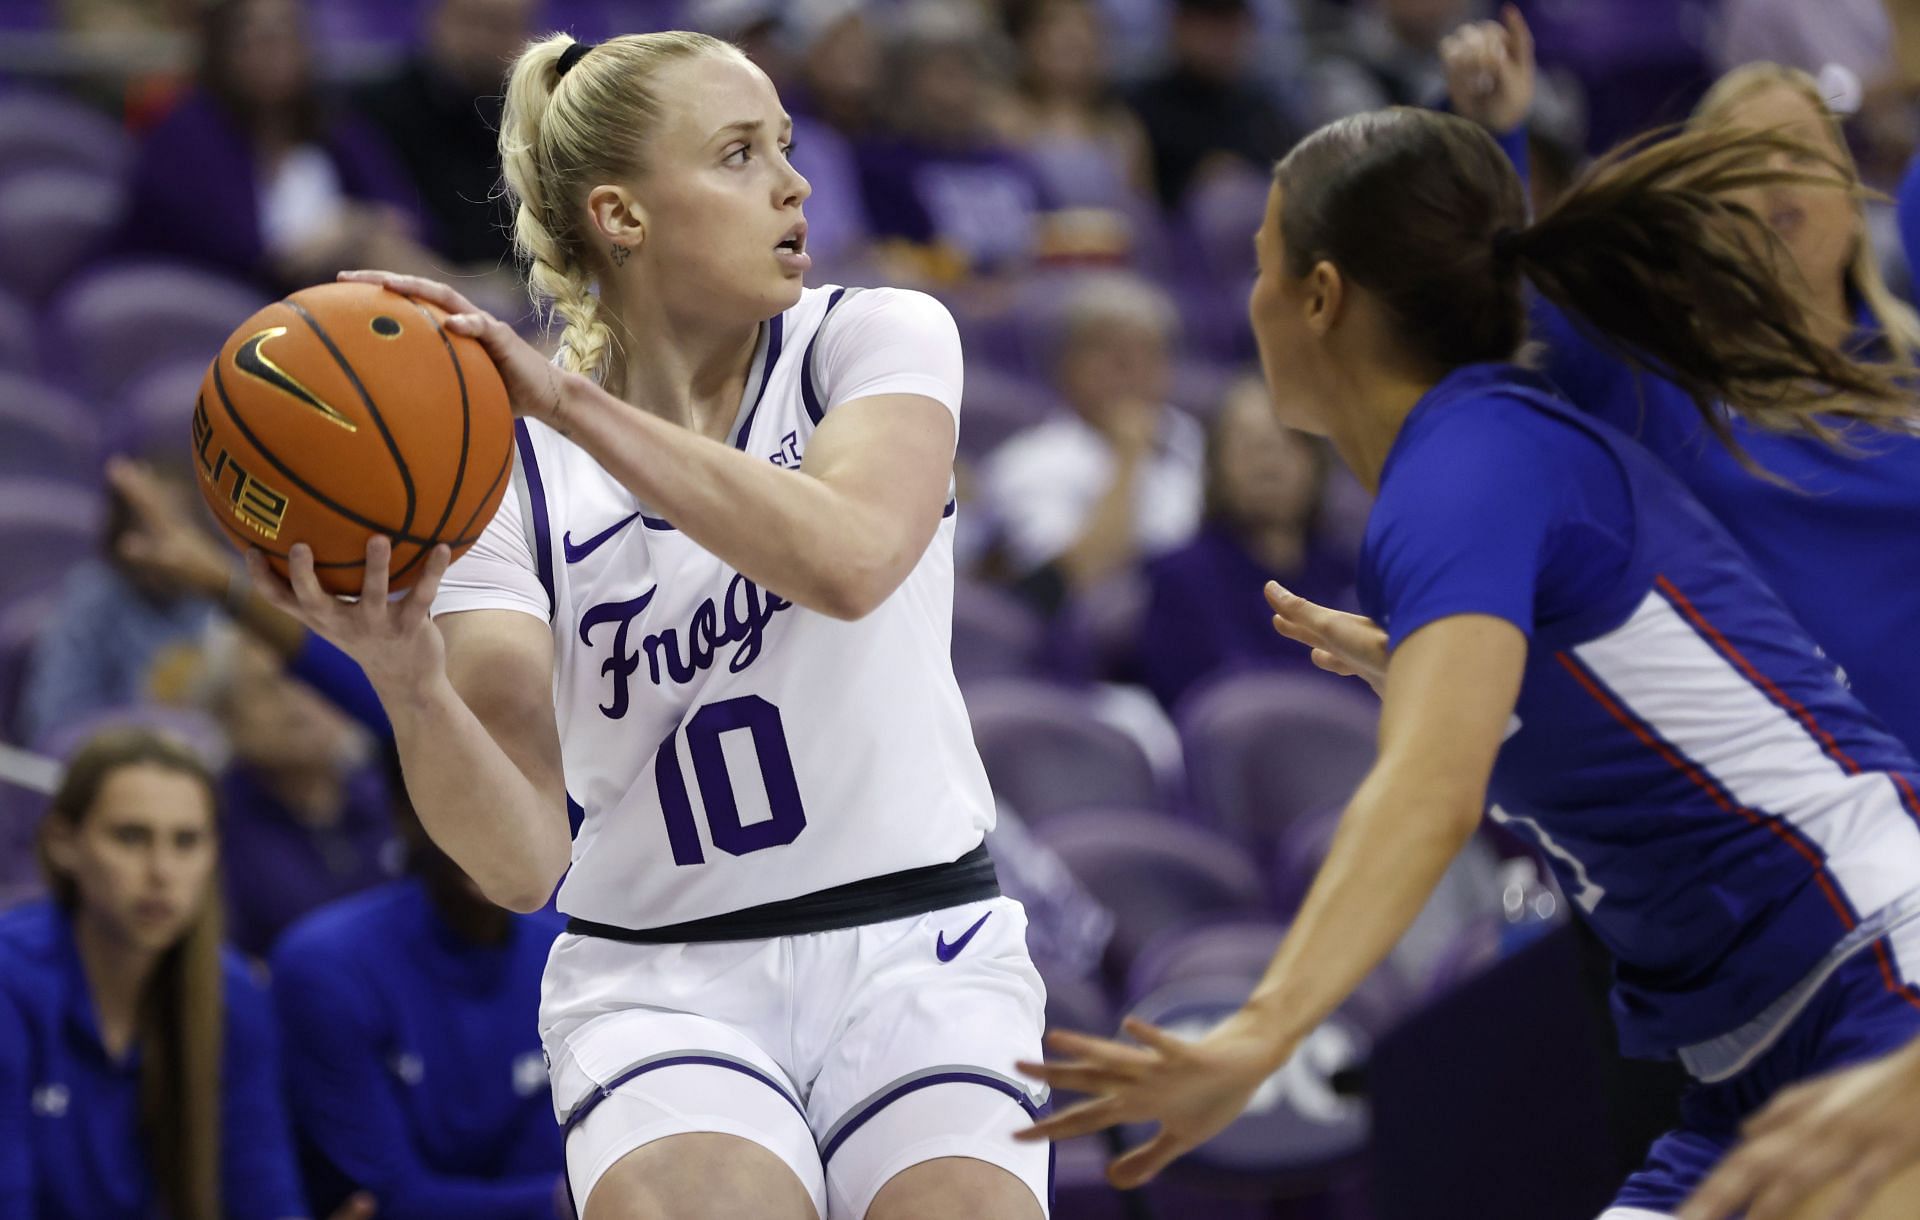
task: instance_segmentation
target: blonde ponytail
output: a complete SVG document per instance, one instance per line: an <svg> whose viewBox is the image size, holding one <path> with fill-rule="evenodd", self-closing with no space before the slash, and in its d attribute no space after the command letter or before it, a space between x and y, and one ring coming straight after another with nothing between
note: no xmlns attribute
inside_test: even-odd
<svg viewBox="0 0 1920 1220"><path fill-rule="evenodd" d="M576 40L559 33L529 44L513 64L506 91L499 143L506 190L516 205L514 232L516 252L527 262L529 287L536 305L561 323L558 360L566 369L603 380L619 345L614 324L601 302L595 284L607 254L590 243L584 196L598 184L634 179L644 172L644 139L658 122L661 102L653 84L659 69L671 62L709 54L741 55L734 46L703 34L671 31L618 37L592 47L562 76L559 61Z"/></svg>

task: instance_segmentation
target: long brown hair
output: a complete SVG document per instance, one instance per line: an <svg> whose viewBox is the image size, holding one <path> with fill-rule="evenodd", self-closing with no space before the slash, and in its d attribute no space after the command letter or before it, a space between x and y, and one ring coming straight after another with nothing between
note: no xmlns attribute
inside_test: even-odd
<svg viewBox="0 0 1920 1220"><path fill-rule="evenodd" d="M222 1215L219 1123L224 1015L222 951L223 921L218 885L210 885L184 935L163 955L142 999L138 1020L143 1134L151 1168L174 1220L217 1220ZM110 729L89 740L74 756L51 803L37 846L41 869L56 904L71 913L80 900L73 878L52 865L44 826L56 819L76 830L92 810L106 781L117 771L133 765L157 766L195 778L205 787L210 810L216 807L216 786L209 769L191 750L147 728Z"/></svg>
<svg viewBox="0 0 1920 1220"><path fill-rule="evenodd" d="M1689 130L1725 129L1738 105L1758 94L1778 87L1791 90L1807 102L1821 118L1833 148L1827 153L1851 184L1860 181L1839 116L1833 111L1816 79L1804 71L1770 62L1754 62L1735 68L1717 80L1696 107L1688 122ZM1860 191L1855 193L1855 210L1858 226L1857 241L1845 272L1848 291L1869 308L1896 360L1911 362L1920 351L1920 315L1886 285L1875 250Z"/></svg>
<svg viewBox="0 0 1920 1220"><path fill-rule="evenodd" d="M1394 319L1399 343L1429 370L1514 358L1526 334L1524 278L1616 355L1681 387L1718 439L1739 454L1723 405L1765 427L1837 440L1834 422L1906 423L1914 410L1899 367L1857 362L1812 333L1796 295L1781 275L1772 230L1726 193L1780 181L1842 187L1829 177L1765 167L1769 154L1782 149L1806 156L1811 150L1777 133L1692 132L1632 142L1597 161L1545 216L1529 226L1520 181L1499 147L1481 127L1456 116L1398 107L1339 120L1306 137L1277 166L1283 237L1295 277L1324 259L1380 300Z"/></svg>

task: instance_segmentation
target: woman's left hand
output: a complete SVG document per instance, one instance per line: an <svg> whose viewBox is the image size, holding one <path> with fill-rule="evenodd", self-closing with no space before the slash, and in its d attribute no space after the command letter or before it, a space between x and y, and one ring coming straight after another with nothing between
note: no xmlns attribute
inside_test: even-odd
<svg viewBox="0 0 1920 1220"><path fill-rule="evenodd" d="M1153 1138L1115 1160L1108 1168L1108 1180L1119 1189L1130 1189L1149 1182L1174 1160L1213 1137L1242 1114L1257 1088L1284 1063L1291 1048L1279 1046L1253 1014L1244 1008L1200 1040L1189 1042L1131 1017L1122 1026L1141 1046L1059 1030L1047 1036L1049 1048L1066 1057L1049 1063L1019 1063L1018 1070L1053 1087L1089 1095L1088 1099L1065 1109L1016 1134L1019 1140L1066 1140L1121 1124L1157 1121L1161 1127Z"/></svg>
<svg viewBox="0 0 1920 1220"><path fill-rule="evenodd" d="M338 278L343 281L376 284L393 292L433 304L448 314L447 330L476 339L489 354L505 385L514 414L553 423L568 378L575 375L564 372L510 326L482 310L453 288L432 279L376 270L342 271Z"/></svg>

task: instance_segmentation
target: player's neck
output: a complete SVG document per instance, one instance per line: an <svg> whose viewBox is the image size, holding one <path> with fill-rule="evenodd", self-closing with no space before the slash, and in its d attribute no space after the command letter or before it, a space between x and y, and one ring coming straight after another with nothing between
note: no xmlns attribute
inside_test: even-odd
<svg viewBox="0 0 1920 1220"><path fill-rule="evenodd" d="M759 339L760 326L720 326L674 317L645 301L614 302L619 345L605 385L622 400L690 430L723 439L733 424Z"/></svg>
<svg viewBox="0 0 1920 1220"><path fill-rule="evenodd" d="M1330 413L1328 435L1337 452L1367 490L1377 494L1385 462L1409 413L1432 386L1433 380L1390 368L1381 363L1365 362L1346 370L1338 379Z"/></svg>

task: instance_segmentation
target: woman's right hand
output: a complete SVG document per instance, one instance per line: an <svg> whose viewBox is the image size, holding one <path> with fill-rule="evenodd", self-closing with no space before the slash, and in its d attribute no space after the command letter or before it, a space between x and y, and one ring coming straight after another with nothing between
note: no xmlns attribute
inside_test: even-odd
<svg viewBox="0 0 1920 1220"><path fill-rule="evenodd" d="M436 545L424 562L419 580L403 597L389 600L388 581L391 541L376 535L366 543L364 584L356 602L330 595L316 580L312 550L305 544L296 544L289 553L289 580L277 576L259 550L249 551L246 561L253 586L268 602L332 643L359 664L384 703L403 697L445 673L445 645L429 614L439 584L452 560L447 546Z"/></svg>
<svg viewBox="0 0 1920 1220"><path fill-rule="evenodd" d="M1387 633L1365 616L1335 610L1313 603L1270 581L1265 588L1266 598L1273 612L1273 626L1280 635L1309 647L1314 665L1337 675L1361 677L1378 693L1384 693L1388 662Z"/></svg>
<svg viewBox="0 0 1920 1220"><path fill-rule="evenodd" d="M1501 20L1473 22L1460 27L1442 39L1439 50L1445 72L1451 104L1456 113L1502 135L1525 123L1534 101L1536 68L1533 39L1524 18L1516 7L1509 3L1501 10Z"/></svg>

